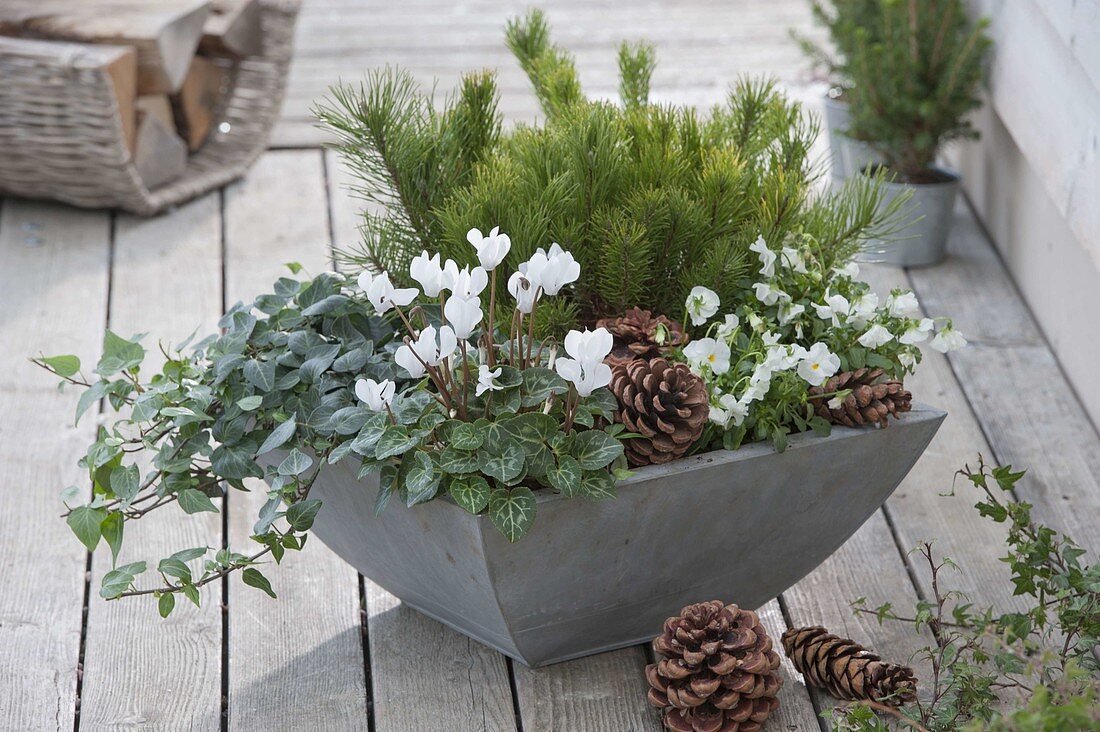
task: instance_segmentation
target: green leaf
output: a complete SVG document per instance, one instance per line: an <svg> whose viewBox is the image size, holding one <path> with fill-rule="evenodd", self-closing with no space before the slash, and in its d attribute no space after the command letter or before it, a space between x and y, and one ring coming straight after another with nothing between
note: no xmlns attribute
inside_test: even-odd
<svg viewBox="0 0 1100 732"><path fill-rule="evenodd" d="M488 482L481 475L472 474L453 476L448 484L448 491L458 505L472 514L477 514L484 510L489 503L490 489Z"/></svg>
<svg viewBox="0 0 1100 732"><path fill-rule="evenodd" d="M158 612L162 618L167 618L175 607L175 594L170 592L161 595L158 601Z"/></svg>
<svg viewBox="0 0 1100 732"><path fill-rule="evenodd" d="M146 562L135 562L108 571L103 578L101 584L100 596L106 599L114 599L130 588L137 575L146 571Z"/></svg>
<svg viewBox="0 0 1100 732"><path fill-rule="evenodd" d="M276 362L273 360L262 361L254 359L250 359L245 364L243 368L243 373L246 380L260 391L265 392L271 391L275 388L276 378Z"/></svg>
<svg viewBox="0 0 1100 732"><path fill-rule="evenodd" d="M518 487L513 489L495 488L491 491L488 507L490 520L510 542L515 542L525 535L534 521L536 510L536 500L531 490L525 487Z"/></svg>
<svg viewBox="0 0 1100 732"><path fill-rule="evenodd" d="M270 434L255 454L257 457L273 450L283 445L295 434L296 428L296 415L291 415L291 417L277 426Z"/></svg>
<svg viewBox="0 0 1100 732"><path fill-rule="evenodd" d="M556 419L548 415L537 412L527 413L505 420L501 424L506 433L520 443L527 454L534 454L558 429L558 423Z"/></svg>
<svg viewBox="0 0 1100 732"><path fill-rule="evenodd" d="M182 510L188 514L193 514L203 512L213 512L217 514L218 510L207 495L203 492L197 489L191 488L187 488L180 491L178 495L178 501Z"/></svg>
<svg viewBox="0 0 1100 732"><path fill-rule="evenodd" d="M319 499L306 499L293 504L287 509L286 518L291 527L297 531L307 531L311 528L322 503Z"/></svg>
<svg viewBox="0 0 1100 732"><path fill-rule="evenodd" d="M479 448L484 444L485 438L484 433L472 424L460 422L451 430L449 438L451 446L461 450L475 450Z"/></svg>
<svg viewBox="0 0 1100 732"><path fill-rule="evenodd" d="M459 449L451 444L441 452L439 459L439 466L442 471L453 474L471 473L477 471L480 462L477 453Z"/></svg>
<svg viewBox="0 0 1100 732"><path fill-rule="evenodd" d="M108 329L104 334L102 356L94 372L105 377L139 366L144 359L145 350L140 344L122 338Z"/></svg>
<svg viewBox="0 0 1100 732"><path fill-rule="evenodd" d="M349 406L337 410L332 416L329 425L338 435L349 435L358 433L374 413L364 407L358 406Z"/></svg>
<svg viewBox="0 0 1100 732"><path fill-rule="evenodd" d="M108 383L102 380L94 383L81 394L76 409L74 424L78 424L81 417L91 406L97 403L107 392Z"/></svg>
<svg viewBox="0 0 1100 732"><path fill-rule="evenodd" d="M249 477L261 477L263 472L253 459L251 450L243 447L220 445L211 453L211 466L214 473L221 477L232 480L239 480Z"/></svg>
<svg viewBox="0 0 1100 732"><path fill-rule="evenodd" d="M565 393L568 388L567 382L555 372L547 368L539 367L527 368L522 373L522 383L521 387L522 403L523 407L530 407L541 403L553 395Z"/></svg>
<svg viewBox="0 0 1100 732"><path fill-rule="evenodd" d="M596 500L614 499L616 495L614 478L606 470L595 470L593 471L585 471L582 476L579 487L580 494L589 499Z"/></svg>
<svg viewBox="0 0 1100 732"><path fill-rule="evenodd" d="M161 560L158 564L158 571L163 574L174 577L181 580L185 583L190 583L192 579L191 571L187 566L184 561L176 557L169 557Z"/></svg>
<svg viewBox="0 0 1100 732"><path fill-rule="evenodd" d="M61 356L43 357L39 360L51 369L58 375L62 377L71 377L80 371L80 361L78 357L74 355L59 355Z"/></svg>
<svg viewBox="0 0 1100 732"><path fill-rule="evenodd" d="M418 421L432 400L431 396L425 389L408 391L396 397L391 407L398 424L407 425Z"/></svg>
<svg viewBox="0 0 1100 732"><path fill-rule="evenodd" d="M407 491L407 503L410 507L434 498L442 477L442 471L428 453L423 451L417 451L411 455L412 463L406 476L405 483Z"/></svg>
<svg viewBox="0 0 1100 732"><path fill-rule="evenodd" d="M560 457L557 464L546 472L546 478L552 487L570 498L579 492L582 473L581 467L577 460L570 456L566 455Z"/></svg>
<svg viewBox="0 0 1100 732"><path fill-rule="evenodd" d="M259 571L253 567L245 568L242 574L242 579L246 585L260 589L272 598L276 598L276 595L266 577Z"/></svg>
<svg viewBox="0 0 1100 732"><path fill-rule="evenodd" d="M586 470L598 470L605 467L624 453L623 445L617 440L601 430L589 430L578 433L575 437L573 454L582 468Z"/></svg>
<svg viewBox="0 0 1100 732"><path fill-rule="evenodd" d="M402 454L417 444L418 438L409 435L406 427L390 425L375 444L375 459L380 460L393 456Z"/></svg>
<svg viewBox="0 0 1100 732"><path fill-rule="evenodd" d="M252 395L254 396L245 397L237 401L237 405L242 411L247 412L257 409L262 403L264 397L257 395Z"/></svg>
<svg viewBox="0 0 1100 732"><path fill-rule="evenodd" d="M139 489L140 481L139 469L135 464L124 467L117 467L110 472L110 485L112 493L124 503L129 503L136 495Z"/></svg>
<svg viewBox="0 0 1100 732"><path fill-rule="evenodd" d="M313 459L307 455L294 448L287 457L279 465L277 469L278 474L284 476L297 476L309 469L313 463Z"/></svg>
<svg viewBox="0 0 1100 732"><path fill-rule="evenodd" d="M523 471L525 456L525 452L522 445L511 439L495 443L491 443L478 453L479 459L479 468L483 473L506 483L517 477Z"/></svg>
<svg viewBox="0 0 1100 732"><path fill-rule="evenodd" d="M102 534L101 527L107 513L102 509L82 506L74 509L67 517L67 523L79 539L89 551L94 551Z"/></svg>
<svg viewBox="0 0 1100 732"><path fill-rule="evenodd" d="M108 514L101 524L100 529L103 537L110 548L112 553L112 567L116 563L122 543L125 518L122 513L117 511L113 511Z"/></svg>

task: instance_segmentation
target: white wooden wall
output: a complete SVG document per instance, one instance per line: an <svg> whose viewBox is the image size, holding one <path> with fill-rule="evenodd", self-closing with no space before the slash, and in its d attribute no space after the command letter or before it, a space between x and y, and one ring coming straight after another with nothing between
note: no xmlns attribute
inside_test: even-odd
<svg viewBox="0 0 1100 732"><path fill-rule="evenodd" d="M1094 365L1100 356L1100 229L1100 0L969 0L973 13L991 17L994 44L987 103L976 118L983 140L954 149L948 157L963 173L968 194L1095 423L1100 421L1100 392L1089 388Z"/></svg>

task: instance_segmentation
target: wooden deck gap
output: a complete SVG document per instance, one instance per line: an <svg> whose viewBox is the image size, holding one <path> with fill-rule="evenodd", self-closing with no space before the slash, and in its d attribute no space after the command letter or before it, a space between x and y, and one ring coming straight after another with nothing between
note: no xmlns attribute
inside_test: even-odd
<svg viewBox="0 0 1100 732"><path fill-rule="evenodd" d="M230 593L229 586L229 575L225 574L220 580L221 600L221 692L219 702L219 722L220 732L228 732L229 726L230 663L229 606ZM218 189L219 219L219 242L220 270L221 310L224 315L228 308L227 298L226 203L225 188ZM223 482L223 492L221 516L222 548L228 550L229 544L229 502L230 487Z"/></svg>
<svg viewBox="0 0 1100 732"><path fill-rule="evenodd" d="M369 608L367 596L366 581L362 574L358 574L358 580L360 611L360 621L364 679L364 698L367 717L367 732L375 732L376 728L373 685L369 635Z"/></svg>
<svg viewBox="0 0 1100 732"><path fill-rule="evenodd" d="M510 690L513 711L515 722L516 732L524 732L520 701L515 672L513 659L505 657Z"/></svg>
<svg viewBox="0 0 1100 732"><path fill-rule="evenodd" d="M325 193L325 209L327 229L329 243L328 250L331 263L336 269L335 246L336 248L335 216L332 197L330 194L332 190L332 173L329 169L328 158L323 148L319 150L321 163L322 177ZM362 579L360 575L360 583L362 586Z"/></svg>
<svg viewBox="0 0 1100 732"><path fill-rule="evenodd" d="M818 701L818 695L814 693L808 693L807 695L814 712L820 731L821 732L829 732L829 728L821 715L824 711L821 707ZM796 627L784 595L781 594L775 598L780 610L785 626L784 630ZM783 653L781 637L783 632L780 632L778 637L774 639L777 652Z"/></svg>

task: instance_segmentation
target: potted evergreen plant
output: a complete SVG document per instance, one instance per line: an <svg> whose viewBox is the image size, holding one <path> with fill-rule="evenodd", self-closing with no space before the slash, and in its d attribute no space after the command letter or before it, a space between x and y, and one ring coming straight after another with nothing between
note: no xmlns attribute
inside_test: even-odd
<svg viewBox="0 0 1100 732"><path fill-rule="evenodd" d="M272 292L230 309L215 336L169 349L161 372L143 380L144 346L109 332L92 375L72 355L39 357L38 364L82 389L77 418L101 399L121 417L104 425L82 460L93 490L66 490L66 521L89 550L105 541L115 563L99 590L105 599L152 595L165 616L181 597L198 604L202 587L231 573L274 597L263 563L303 547L310 531L401 600L530 665L542 664L643 641L671 608L710 593L754 607L780 592L826 558L887 498L929 442L944 414L913 403L901 380L918 364L922 340L943 351L966 343L950 324L922 317L912 292L897 290L881 300L859 278L852 256L889 221L876 183L857 179L837 193L813 194L812 125L768 83L744 83L708 115L647 102L653 52L642 45L622 49L623 106L583 98L569 55L551 44L538 12L509 25L508 40L544 103L546 123L502 132L492 75L474 73L439 111L401 71L376 71L361 89L339 88L320 116L341 135L343 152L367 197L390 205L364 214L362 248L342 253L345 272L278 280ZM123 555L124 524L176 505L184 515L216 510L225 490L256 488L263 479L268 499L256 518L251 547L183 548L155 564Z"/></svg>
<svg viewBox="0 0 1100 732"><path fill-rule="evenodd" d="M979 94L991 41L986 34L987 20L970 21L963 0L933 0L917 3L880 2L880 18L874 31L858 27L845 67L854 84L849 93L850 135L870 142L879 161L878 172L885 171L892 179L885 185L889 201L908 191L911 195L904 216L910 223L907 239L880 243L880 258L889 263L912 267L933 264L942 260L960 180L959 175L937 165L937 154L946 142L979 137L966 115L981 105Z"/></svg>

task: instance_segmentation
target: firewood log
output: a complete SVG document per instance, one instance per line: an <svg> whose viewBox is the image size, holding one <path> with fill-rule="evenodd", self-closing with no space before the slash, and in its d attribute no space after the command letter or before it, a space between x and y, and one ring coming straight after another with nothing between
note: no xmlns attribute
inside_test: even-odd
<svg viewBox="0 0 1100 732"><path fill-rule="evenodd" d="M151 190L179 178L186 169L188 151L187 144L177 135L174 127L170 124L165 124L158 115L151 113L139 114L137 137L134 156L134 164L145 186Z"/></svg>
<svg viewBox="0 0 1100 732"><path fill-rule="evenodd" d="M196 56L178 94L172 96L172 101L176 126L191 151L197 150L207 138L212 129L216 105L227 91L228 81L228 73L213 61L201 56Z"/></svg>
<svg viewBox="0 0 1100 732"><path fill-rule="evenodd" d="M237 59L244 57L257 55L262 52L262 35L261 24L262 8L258 0L211 0L211 13L204 24L203 35L199 48L202 53L211 56L222 56Z"/></svg>

